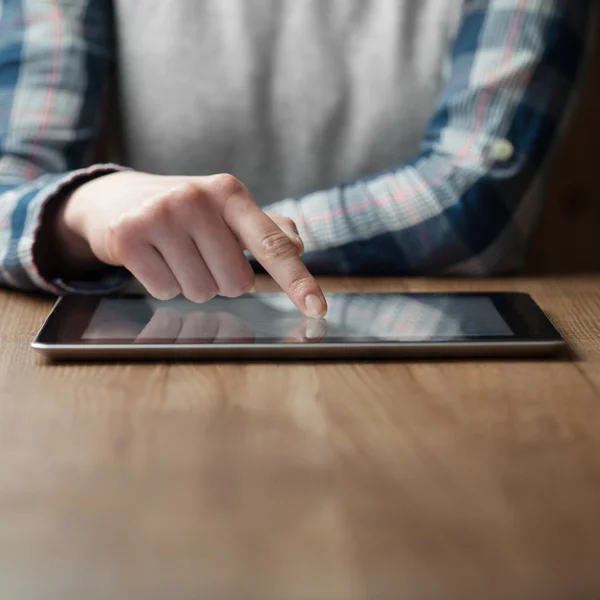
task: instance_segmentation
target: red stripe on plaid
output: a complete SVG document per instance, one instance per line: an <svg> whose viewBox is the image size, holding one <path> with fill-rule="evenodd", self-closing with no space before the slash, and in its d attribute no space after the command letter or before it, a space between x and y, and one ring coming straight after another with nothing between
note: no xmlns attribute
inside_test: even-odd
<svg viewBox="0 0 600 600"><path fill-rule="evenodd" d="M445 165L436 175L433 179L428 179L426 183L421 181L414 185L401 188L396 185L393 193L382 195L378 197L370 197L366 201L355 204L349 207L344 207L331 211L305 217L301 216L295 216L294 221L298 224L306 224L331 220L340 216L354 214L365 211L375 206L382 208L386 207L393 203L410 200L414 195L424 191L429 192L435 187L443 183L444 179L451 173L455 166L459 166L458 162L452 161ZM462 159L470 158L476 164L482 161L482 156L477 154L470 154L472 155L459 157ZM408 225L418 224L417 221Z"/></svg>
<svg viewBox="0 0 600 600"><path fill-rule="evenodd" d="M489 82L482 92L479 104L478 105L475 126L472 132L466 141L464 146L457 155L461 156L470 154L475 138L482 128L484 121L485 113L488 107L494 86L494 82ZM519 5L515 11L512 22L511 28L508 37L504 55L501 62L501 67L505 67L512 56L519 27L525 10L526 0L520 0Z"/></svg>
<svg viewBox="0 0 600 600"><path fill-rule="evenodd" d="M408 186L404 188L397 188L393 194L383 195L379 197L371 197L367 200L363 202L355 204L349 207L344 207L328 212L306 217L295 217L294 220L301 223L313 223L332 219L344 215L354 214L365 211L375 206L382 208L386 207L393 203L406 200L414 195L425 191L429 191L434 187L442 183L446 176L450 174L455 165L452 163L445 166L439 173L435 179L428 181L426 186L422 181L413 186Z"/></svg>
<svg viewBox="0 0 600 600"><path fill-rule="evenodd" d="M62 15L59 0L53 0L54 9L50 15L54 24L54 33L51 70L43 109L39 127L36 135L32 143L32 156L31 164L25 172L24 177L27 179L33 179L37 174L35 163L37 153L36 149L39 145L51 121L53 105L59 81L61 50L62 36L61 25Z"/></svg>

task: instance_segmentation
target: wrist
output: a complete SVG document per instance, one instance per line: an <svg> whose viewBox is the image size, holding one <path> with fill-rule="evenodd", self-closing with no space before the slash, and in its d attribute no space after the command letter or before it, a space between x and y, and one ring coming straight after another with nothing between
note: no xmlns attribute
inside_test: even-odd
<svg viewBox="0 0 600 600"><path fill-rule="evenodd" d="M74 279L81 278L107 267L96 258L84 233L85 219L85 213L83 205L82 189L86 184L72 188L66 187L57 197L50 200L45 210L34 250L35 260L41 273L48 279Z"/></svg>
<svg viewBox="0 0 600 600"><path fill-rule="evenodd" d="M67 196L63 200L57 208L54 227L63 255L67 263L78 270L99 269L103 265L95 256L85 234L85 189L86 183L76 188Z"/></svg>

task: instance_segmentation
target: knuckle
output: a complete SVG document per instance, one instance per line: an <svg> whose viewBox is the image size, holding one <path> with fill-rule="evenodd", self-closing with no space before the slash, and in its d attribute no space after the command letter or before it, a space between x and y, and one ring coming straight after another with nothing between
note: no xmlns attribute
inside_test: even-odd
<svg viewBox="0 0 600 600"><path fill-rule="evenodd" d="M235 176L225 173L214 176L214 185L215 191L226 199L226 198L247 192L245 187Z"/></svg>
<svg viewBox="0 0 600 600"><path fill-rule="evenodd" d="M191 182L186 182L180 186L158 197L153 203L151 208L152 218L162 221L176 217L190 218L192 212L197 205L201 192L200 188Z"/></svg>
<svg viewBox="0 0 600 600"><path fill-rule="evenodd" d="M258 245L263 256L274 259L284 259L297 256L296 252L288 237L280 230L278 231L271 231L262 235L259 240Z"/></svg>
<svg viewBox="0 0 600 600"><path fill-rule="evenodd" d="M293 278L289 285L289 295L295 297L303 297L309 293L313 289L314 285L314 279L310 276L299 276Z"/></svg>

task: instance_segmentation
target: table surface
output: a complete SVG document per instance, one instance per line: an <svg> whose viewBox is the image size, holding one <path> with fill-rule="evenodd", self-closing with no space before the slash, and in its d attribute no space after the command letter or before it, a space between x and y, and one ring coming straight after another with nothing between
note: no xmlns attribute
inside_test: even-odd
<svg viewBox="0 0 600 600"><path fill-rule="evenodd" d="M299 599L339 599L600 598L600 276L585 277L477 281L447 280L323 279L324 288L331 291L480 290L529 291L563 331L577 355L559 360L285 364L141 364L51 365L31 351L28 345L52 304L50 299L0 291L0 597L10 599ZM259 291L273 288L267 280L259 281Z"/></svg>

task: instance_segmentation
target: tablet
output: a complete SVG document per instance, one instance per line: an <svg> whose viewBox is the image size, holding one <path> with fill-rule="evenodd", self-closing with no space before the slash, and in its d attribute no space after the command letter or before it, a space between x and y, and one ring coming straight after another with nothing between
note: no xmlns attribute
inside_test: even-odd
<svg viewBox="0 0 600 600"><path fill-rule="evenodd" d="M165 302L141 295L120 295L100 297L66 296L58 300L32 344L33 348L54 360L189 359L285 359L486 356L530 356L550 354L563 349L565 345L559 333L529 295L518 293L382 293L326 294L329 310L325 319L311 319L304 317L285 294L249 294L235 299L217 297L204 304L195 304L181 297Z"/></svg>

